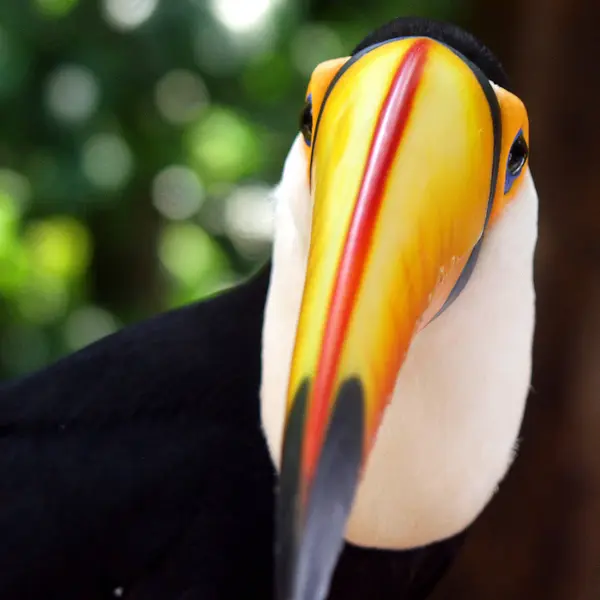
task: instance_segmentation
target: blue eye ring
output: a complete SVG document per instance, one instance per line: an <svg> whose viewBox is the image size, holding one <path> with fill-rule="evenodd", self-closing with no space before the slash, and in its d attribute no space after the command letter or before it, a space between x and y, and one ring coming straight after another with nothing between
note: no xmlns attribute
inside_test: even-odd
<svg viewBox="0 0 600 600"><path fill-rule="evenodd" d="M516 136L511 147L507 161L504 193L507 194L511 189L515 181L521 174L526 164L529 154L529 149L522 130L520 130Z"/></svg>
<svg viewBox="0 0 600 600"><path fill-rule="evenodd" d="M312 94L308 94L305 105L301 113L300 120L300 132L302 133L305 143L310 147L312 142L313 126L312 99Z"/></svg>

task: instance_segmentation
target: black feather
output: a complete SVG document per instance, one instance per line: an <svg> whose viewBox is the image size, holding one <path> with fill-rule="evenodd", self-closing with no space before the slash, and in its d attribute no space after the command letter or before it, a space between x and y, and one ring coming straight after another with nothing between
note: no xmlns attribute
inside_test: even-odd
<svg viewBox="0 0 600 600"><path fill-rule="evenodd" d="M0 388L0 595L3 600L92 600L112 597L113 588L123 587L128 599L181 599L189 589L199 598L241 598L250 590L270 590L272 574L272 527L274 475L259 425L259 403L261 328L269 274L268 268L247 284L208 301L168 313L115 334L30 377Z"/></svg>
<svg viewBox="0 0 600 600"><path fill-rule="evenodd" d="M500 62L490 50L472 35L456 25L418 17L405 17L392 20L367 36L353 51L353 56L368 47L391 39L410 36L424 36L440 41L456 50L481 69L484 74L493 82L505 89L510 90L510 84L507 76Z"/></svg>

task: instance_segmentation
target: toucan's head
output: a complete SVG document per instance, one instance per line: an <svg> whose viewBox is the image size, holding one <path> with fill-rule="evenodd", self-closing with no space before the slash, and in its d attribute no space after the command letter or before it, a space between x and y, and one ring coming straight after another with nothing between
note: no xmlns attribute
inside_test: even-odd
<svg viewBox="0 0 600 600"><path fill-rule="evenodd" d="M320 600L324 597L345 535L358 544L396 547L424 544L452 534L474 519L507 469L519 425L529 377L533 311L531 261L535 239L535 193L528 170L529 124L524 104L508 90L503 71L490 52L458 28L419 19L399 19L371 35L348 57L327 61L316 68L307 91L299 135L292 148L278 192L272 278L265 320L263 358L262 419L271 452L280 470L277 553L280 600ZM494 368L506 349L519 368ZM498 393L508 396L499 413ZM500 322L512 312L514 326ZM524 206L509 219L513 204ZM468 491L459 488L469 476Z"/></svg>

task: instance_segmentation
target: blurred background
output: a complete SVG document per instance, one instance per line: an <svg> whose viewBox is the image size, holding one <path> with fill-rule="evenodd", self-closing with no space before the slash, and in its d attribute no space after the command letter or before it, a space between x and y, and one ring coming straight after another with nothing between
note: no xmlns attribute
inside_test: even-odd
<svg viewBox="0 0 600 600"><path fill-rule="evenodd" d="M414 14L452 20L472 30L498 54L530 112L533 168L541 200L540 236L536 268L539 311L533 388L524 425L520 457L502 488L476 526L458 563L436 593L435 599L598 600L600 591L600 153L598 149L600 73L595 63L600 56L594 0L539 0L495 2L466 0L0 0L0 380L28 373L131 323L176 306L194 301L243 279L268 257L272 227L269 191L277 181L295 132L310 71L322 60L345 55L372 29L395 16Z"/></svg>

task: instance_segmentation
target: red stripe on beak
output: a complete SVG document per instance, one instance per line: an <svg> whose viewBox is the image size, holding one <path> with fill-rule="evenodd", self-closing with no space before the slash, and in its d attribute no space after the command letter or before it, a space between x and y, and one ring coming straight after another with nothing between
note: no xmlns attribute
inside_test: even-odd
<svg viewBox="0 0 600 600"><path fill-rule="evenodd" d="M306 428L307 433L302 449L302 476L307 483L302 493L305 498L314 475L330 414L331 400L343 344L357 294L362 278L375 225L383 197L389 172L404 133L427 59L430 39L418 39L403 57L384 101L372 140L360 188L338 268L335 282L329 305L328 317L314 381L309 400Z"/></svg>

